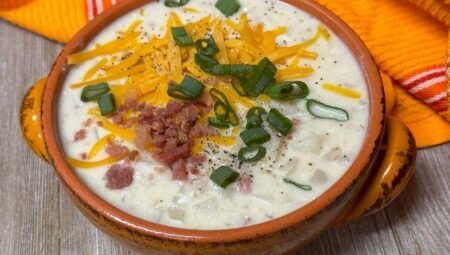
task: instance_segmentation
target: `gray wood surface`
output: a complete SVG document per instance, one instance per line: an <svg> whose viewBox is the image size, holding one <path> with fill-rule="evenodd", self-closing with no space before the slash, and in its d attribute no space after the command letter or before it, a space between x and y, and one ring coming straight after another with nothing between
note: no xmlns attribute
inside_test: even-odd
<svg viewBox="0 0 450 255"><path fill-rule="evenodd" d="M0 20L0 133L1 137L0 156L0 254L15 255L42 254L106 254L110 255L131 254L128 250L111 240L87 221L71 203L61 188L56 176L50 166L33 155L21 138L18 115L21 99L33 82L47 73L54 59L62 48L60 44L44 39ZM450 254L450 192L449 188L450 174L450 143L425 150L419 152L415 174L406 189L397 200L383 211L345 226L327 231L303 249L298 254L432 254Z"/></svg>

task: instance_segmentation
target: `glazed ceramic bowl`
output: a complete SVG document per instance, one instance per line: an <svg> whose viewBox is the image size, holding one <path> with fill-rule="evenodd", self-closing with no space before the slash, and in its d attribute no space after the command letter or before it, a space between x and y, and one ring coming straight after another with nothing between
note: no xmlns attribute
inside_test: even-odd
<svg viewBox="0 0 450 255"><path fill-rule="evenodd" d="M93 20L76 35L65 47L55 63L47 79L39 81L30 91L23 101L22 110L22 127L27 142L38 155L52 164L67 192L81 212L100 229L136 250L154 254L262 254L281 254L300 247L328 228L338 225L374 212L382 208L398 195L410 178L415 159L416 150L414 140L407 128L400 121L385 115L383 86L376 66L368 50L354 32L337 17L311 0L286 0L286 2L309 13L320 20L347 44L361 66L368 85L370 118L363 148L355 161L344 175L324 193L307 205L281 217L259 224L234 229L218 230L192 230L176 228L157 224L134 217L114 207L99 197L84 185L67 162L58 135L58 125L56 111L61 88L69 68L67 58L70 54L80 51L106 26L126 13L153 0L131 0L121 2Z"/></svg>

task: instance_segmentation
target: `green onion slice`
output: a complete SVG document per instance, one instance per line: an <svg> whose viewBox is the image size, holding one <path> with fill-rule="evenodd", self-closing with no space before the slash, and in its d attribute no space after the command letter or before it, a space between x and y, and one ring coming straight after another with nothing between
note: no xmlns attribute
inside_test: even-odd
<svg viewBox="0 0 450 255"><path fill-rule="evenodd" d="M287 135L293 126L293 122L277 110L275 109L270 109L270 110L267 116L267 120L272 127L284 136L288 136Z"/></svg>
<svg viewBox="0 0 450 255"><path fill-rule="evenodd" d="M192 38L190 38L186 31L184 27L172 27L171 29L173 39L174 38L176 45L185 46L193 45L194 42L193 42Z"/></svg>
<svg viewBox="0 0 450 255"><path fill-rule="evenodd" d="M229 106L225 104L221 101L217 100L214 106L214 111L217 119L223 121L228 121L229 111Z"/></svg>
<svg viewBox="0 0 450 255"><path fill-rule="evenodd" d="M254 144L262 144L270 140L270 134L261 127L254 127L256 128L251 128L247 129L240 133L240 136L244 143L248 146L250 146Z"/></svg>
<svg viewBox="0 0 450 255"><path fill-rule="evenodd" d="M263 58L257 65L251 73L249 79L246 81L244 81L244 87L247 87L248 92L251 96L255 97L261 94L265 91L267 86L274 82L274 77L276 73L277 69L275 65L267 58Z"/></svg>
<svg viewBox="0 0 450 255"><path fill-rule="evenodd" d="M252 107L248 112L246 116L247 120L246 128L260 127L262 125L263 121L261 116L266 113L265 109L261 107Z"/></svg>
<svg viewBox="0 0 450 255"><path fill-rule="evenodd" d="M224 15L228 17L231 16L237 12L240 8L240 3L236 0L218 0L215 5L217 9L219 9Z"/></svg>
<svg viewBox="0 0 450 255"><path fill-rule="evenodd" d="M186 74L180 85L170 84L167 91L168 95L174 98L183 100L187 100L192 101L198 99L203 93L205 86L199 81L191 76L187 75Z"/></svg>
<svg viewBox="0 0 450 255"><path fill-rule="evenodd" d="M225 75L238 76L244 73L254 70L254 66L253 65L243 64L219 64L212 67L211 73L214 75Z"/></svg>
<svg viewBox="0 0 450 255"><path fill-rule="evenodd" d="M302 98L305 98L309 93L309 89L307 85L303 82L301 81L288 81L290 82L285 82L281 84L271 86L267 89L266 93L273 99L284 100L284 101Z"/></svg>
<svg viewBox="0 0 450 255"><path fill-rule="evenodd" d="M349 116L347 112L343 109L328 105L323 103L316 100L310 99L311 100L307 100L306 106L309 113L314 116L318 118L327 119L331 119L339 121L347 121L349 120Z"/></svg>
<svg viewBox="0 0 450 255"><path fill-rule="evenodd" d="M165 0L164 5L167 7L178 7L186 5L189 1L190 0Z"/></svg>
<svg viewBox="0 0 450 255"><path fill-rule="evenodd" d="M205 56L214 56L218 51L219 53L219 49L217 46L213 37L211 36L206 39L200 39L195 42L196 48L198 53Z"/></svg>
<svg viewBox="0 0 450 255"><path fill-rule="evenodd" d="M237 80L233 78L231 82L231 84L233 88L240 96L244 97L248 96L248 93L247 92L242 85L243 84L237 81Z"/></svg>
<svg viewBox="0 0 450 255"><path fill-rule="evenodd" d="M82 102L88 102L96 100L101 96L106 94L109 93L110 89L108 84L106 83L101 83L99 84L87 86L82 89L81 96L80 98Z"/></svg>
<svg viewBox="0 0 450 255"><path fill-rule="evenodd" d="M216 100L216 102L219 101L221 102L228 107L228 119L229 123L233 126L237 126L239 123L239 119L236 113L226 97L222 92L215 88L211 88L209 91L210 94L212 98Z"/></svg>
<svg viewBox="0 0 450 255"><path fill-rule="evenodd" d="M116 104L114 95L110 93L111 94L106 94L99 97L98 102L99 109L102 116L105 116L112 113L116 110Z"/></svg>
<svg viewBox="0 0 450 255"><path fill-rule="evenodd" d="M195 63L205 72L208 73L212 73L214 66L218 65L218 62L213 57L197 53L196 52L194 59Z"/></svg>
<svg viewBox="0 0 450 255"><path fill-rule="evenodd" d="M313 188L309 185L300 184L292 180L287 178L283 178L283 181L286 183L296 186L296 187L306 191L311 191L312 189Z"/></svg>
<svg viewBox="0 0 450 255"><path fill-rule="evenodd" d="M221 166L212 172L210 179L211 180L216 184L221 187L224 188L233 182L238 178L240 174L229 167L227 166Z"/></svg>
<svg viewBox="0 0 450 255"><path fill-rule="evenodd" d="M250 146L239 149L238 156L239 161L244 162L256 162L262 159L266 154L266 148L262 146L254 144ZM253 153L254 155L249 157L249 155L252 155Z"/></svg>
<svg viewBox="0 0 450 255"><path fill-rule="evenodd" d="M224 121L219 119L210 117L209 119L208 117L208 124L211 126L221 129L226 129L230 127L230 123L228 121Z"/></svg>

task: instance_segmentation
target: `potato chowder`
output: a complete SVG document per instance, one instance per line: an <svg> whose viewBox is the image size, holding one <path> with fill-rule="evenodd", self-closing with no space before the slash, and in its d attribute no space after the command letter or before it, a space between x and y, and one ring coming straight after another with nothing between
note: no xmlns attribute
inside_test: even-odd
<svg viewBox="0 0 450 255"><path fill-rule="evenodd" d="M150 3L121 17L97 35L84 51L71 55L68 60L70 68L61 91L58 114L60 137L68 161L80 178L91 190L116 207L134 216L156 223L188 229L226 229L256 224L282 216L306 205L324 192L344 174L357 156L365 138L368 121L368 94L363 74L355 58L345 44L314 17L281 1L223 0L168 0Z"/></svg>

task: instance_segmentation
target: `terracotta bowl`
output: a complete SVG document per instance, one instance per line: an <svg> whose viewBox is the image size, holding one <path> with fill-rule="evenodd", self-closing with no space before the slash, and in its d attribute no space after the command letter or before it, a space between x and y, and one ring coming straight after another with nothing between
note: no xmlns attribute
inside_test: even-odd
<svg viewBox="0 0 450 255"><path fill-rule="evenodd" d="M27 142L38 155L52 164L68 194L82 213L99 228L121 242L136 250L154 254L262 254L279 254L291 251L305 244L326 229L372 213L383 208L398 195L411 177L416 153L415 142L409 131L400 121L385 115L385 110L383 88L377 68L369 52L357 35L340 19L327 10L311 0L286 0L286 2L313 15L333 31L349 46L363 70L369 89L369 98L370 120L363 148L355 161L345 174L331 187L316 199L305 206L282 217L256 225L233 229L208 231L204 230L192 230L170 227L146 221L132 216L112 206L87 188L80 180L67 162L58 137L58 126L55 109L57 105L61 87L68 71L67 58L70 54L81 51L106 26L128 12L154 0L135 0L133 1L122 1L96 18L84 27L65 47L57 59L47 79L41 80L32 88L23 101L22 110L22 127Z"/></svg>

